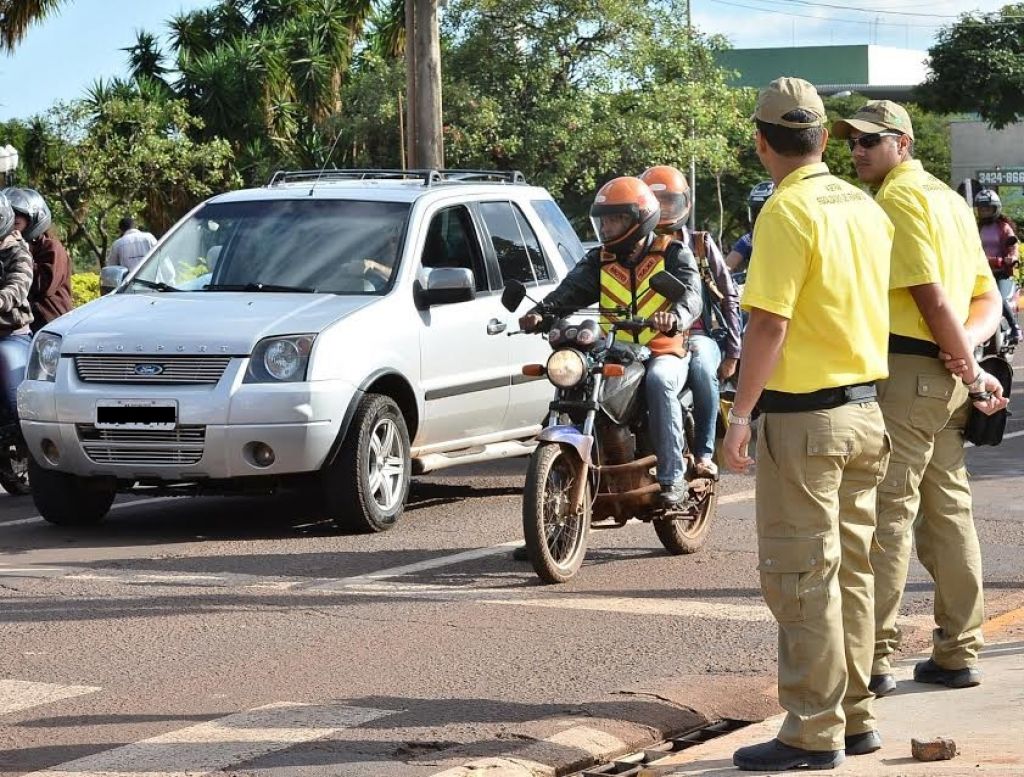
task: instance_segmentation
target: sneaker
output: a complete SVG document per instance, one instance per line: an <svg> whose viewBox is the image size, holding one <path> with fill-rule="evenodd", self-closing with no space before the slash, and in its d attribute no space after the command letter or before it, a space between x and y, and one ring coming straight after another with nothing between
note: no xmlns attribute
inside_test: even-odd
<svg viewBox="0 0 1024 777"><path fill-rule="evenodd" d="M718 467L710 457L706 458L702 458L695 463L695 472L698 477L709 478L717 480L719 475Z"/></svg>
<svg viewBox="0 0 1024 777"><path fill-rule="evenodd" d="M868 689L875 697L880 698L890 694L896 689L896 683L892 674L880 674L871 676Z"/></svg>
<svg viewBox="0 0 1024 777"><path fill-rule="evenodd" d="M944 685L950 688L957 689L978 686L981 682L981 671L975 667L966 667L954 670L943 668L931 659L915 664L914 673L914 681L921 683Z"/></svg>
<svg viewBox="0 0 1024 777"><path fill-rule="evenodd" d="M844 751L814 751L793 747L775 739L768 742L741 748L735 751L733 758L734 765L741 770L774 772L800 768L817 769L834 769L844 761Z"/></svg>
<svg viewBox="0 0 1024 777"><path fill-rule="evenodd" d="M685 478L681 478L671 485L665 484L661 484L660 501L663 507L674 508L680 506L685 500L688 488Z"/></svg>
<svg viewBox="0 0 1024 777"><path fill-rule="evenodd" d="M845 736L845 754L851 756L868 754L881 749L882 745L881 738L877 730L875 730L859 734Z"/></svg>

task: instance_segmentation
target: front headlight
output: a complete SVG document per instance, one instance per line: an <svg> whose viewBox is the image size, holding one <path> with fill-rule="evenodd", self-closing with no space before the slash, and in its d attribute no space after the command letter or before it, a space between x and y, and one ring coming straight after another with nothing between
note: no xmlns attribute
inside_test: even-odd
<svg viewBox="0 0 1024 777"><path fill-rule="evenodd" d="M61 336L43 331L37 334L31 345L31 351L28 366L26 372L26 379L31 380L54 382L60 358L62 340Z"/></svg>
<svg viewBox="0 0 1024 777"><path fill-rule="evenodd" d="M259 342L253 351L245 379L245 383L290 382L300 382L306 379L309 356L315 339L315 335L295 335L268 338Z"/></svg>
<svg viewBox="0 0 1024 777"><path fill-rule="evenodd" d="M570 388L577 385L583 381L587 373L585 358L580 352L572 349L563 349L553 352L547 362L546 371L550 381L555 385L561 388Z"/></svg>

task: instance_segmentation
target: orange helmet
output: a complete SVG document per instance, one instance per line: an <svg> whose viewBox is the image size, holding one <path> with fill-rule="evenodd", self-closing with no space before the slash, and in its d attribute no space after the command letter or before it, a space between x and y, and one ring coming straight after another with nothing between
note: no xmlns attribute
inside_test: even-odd
<svg viewBox="0 0 1024 777"><path fill-rule="evenodd" d="M690 208L690 189L686 178L681 171L674 167L665 165L659 165L648 168L639 177L647 184L660 202L660 217L657 227L658 231L668 233L680 230L685 224Z"/></svg>
<svg viewBox="0 0 1024 777"><path fill-rule="evenodd" d="M628 255L636 244L650 235L657 225L660 213L658 200L648 186L638 178L625 176L613 179L599 190L590 211L591 221L596 234L606 250L619 255Z"/></svg>

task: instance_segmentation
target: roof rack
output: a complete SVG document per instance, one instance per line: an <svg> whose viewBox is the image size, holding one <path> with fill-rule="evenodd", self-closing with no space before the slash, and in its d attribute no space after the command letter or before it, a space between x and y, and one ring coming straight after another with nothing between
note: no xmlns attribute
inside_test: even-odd
<svg viewBox="0 0 1024 777"><path fill-rule="evenodd" d="M279 170L274 173L267 185L272 187L289 183L349 180L419 180L427 187L443 183L459 183L494 182L512 184L527 184L526 177L519 170L508 171L457 169L419 169L411 170L389 169L340 169L332 168L323 170L303 170L293 171Z"/></svg>

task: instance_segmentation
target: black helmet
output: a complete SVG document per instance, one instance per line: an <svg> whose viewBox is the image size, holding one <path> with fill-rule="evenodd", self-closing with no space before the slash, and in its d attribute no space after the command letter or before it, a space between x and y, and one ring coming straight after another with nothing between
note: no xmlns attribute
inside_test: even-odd
<svg viewBox="0 0 1024 777"><path fill-rule="evenodd" d="M995 191L987 189L981 189L974 198L974 206L976 215L980 221L990 221L998 218L1001 212L1001 201L998 195Z"/></svg>
<svg viewBox="0 0 1024 777"><path fill-rule="evenodd" d="M752 188L748 196L748 219L751 229L766 200L774 193L775 187L773 181L767 180L758 183Z"/></svg>
<svg viewBox="0 0 1024 777"><path fill-rule="evenodd" d="M13 230L14 224L14 212L8 199L5 195L3 191L0 191L0 239L4 238Z"/></svg>
<svg viewBox="0 0 1024 777"><path fill-rule="evenodd" d="M14 212L23 215L28 221L28 226L22 235L25 240L30 243L41 237L51 224L51 213L42 196L35 189L10 187L4 190Z"/></svg>

